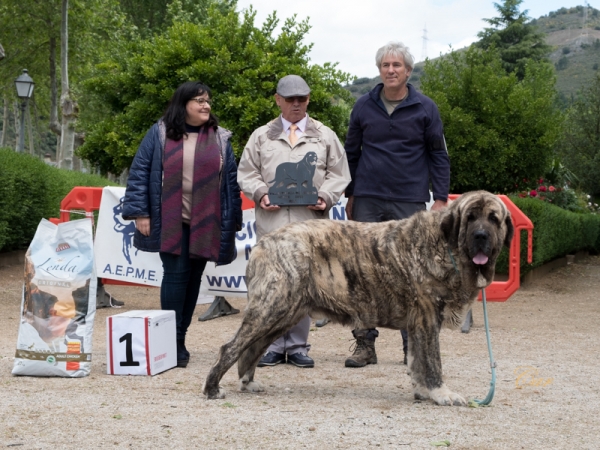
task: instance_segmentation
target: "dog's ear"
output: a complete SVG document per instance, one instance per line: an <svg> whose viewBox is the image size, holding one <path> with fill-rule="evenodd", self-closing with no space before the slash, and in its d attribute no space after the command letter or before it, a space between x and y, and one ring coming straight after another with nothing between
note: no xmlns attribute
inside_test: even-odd
<svg viewBox="0 0 600 450"><path fill-rule="evenodd" d="M460 229L460 215L457 208L456 208L451 211L447 211L441 222L441 230L444 237L446 241L447 241L451 248L458 247L458 240Z"/></svg>
<svg viewBox="0 0 600 450"><path fill-rule="evenodd" d="M506 234L504 242L505 247L510 247L512 239L513 239L514 235L514 228L511 216L509 212L505 220L506 230Z"/></svg>

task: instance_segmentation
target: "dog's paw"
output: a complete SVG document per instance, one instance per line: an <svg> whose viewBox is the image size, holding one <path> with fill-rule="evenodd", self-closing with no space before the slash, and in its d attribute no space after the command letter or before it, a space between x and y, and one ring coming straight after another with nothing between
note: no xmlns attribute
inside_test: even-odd
<svg viewBox="0 0 600 450"><path fill-rule="evenodd" d="M444 385L439 388L429 391L429 396L436 404L444 406L467 406L466 400L461 396L451 391Z"/></svg>
<svg viewBox="0 0 600 450"><path fill-rule="evenodd" d="M425 387L419 386L414 383L413 384L413 393L415 400L426 400L430 398L428 390Z"/></svg>
<svg viewBox="0 0 600 450"><path fill-rule="evenodd" d="M205 382L202 389L202 393L206 395L208 400L217 399L221 399L225 398L226 394L226 391L220 386L219 385L217 389L207 389L206 384L206 382Z"/></svg>
<svg viewBox="0 0 600 450"><path fill-rule="evenodd" d="M251 393L264 392L265 389L261 383L257 381L253 381L247 382L241 379L239 389L242 392L249 392Z"/></svg>
<svg viewBox="0 0 600 450"><path fill-rule="evenodd" d="M212 398L210 399L224 399L226 396L226 390L220 386L219 386L218 390L215 396Z"/></svg>

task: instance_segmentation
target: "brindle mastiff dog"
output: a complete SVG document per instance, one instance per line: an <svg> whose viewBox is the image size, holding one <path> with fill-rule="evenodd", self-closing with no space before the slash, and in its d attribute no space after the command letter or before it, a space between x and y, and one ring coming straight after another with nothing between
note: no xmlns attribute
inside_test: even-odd
<svg viewBox="0 0 600 450"><path fill-rule="evenodd" d="M509 246L514 233L510 213L499 198L485 191L465 193L441 211L420 212L405 220L379 223L364 223L349 221L312 220L288 225L263 237L253 250L247 268L248 304L239 330L230 342L221 347L218 360L207 377L203 391L210 399L223 398L225 394L218 381L237 360L241 391L259 392L264 390L254 378L257 363L267 347L308 313L313 317L326 316L332 321L358 329L381 327L409 330L408 363L415 399L429 398L439 405L466 405L465 399L447 388L443 381L439 342L439 333L442 326L458 328L481 288L488 286L493 280L496 260L503 245Z"/></svg>

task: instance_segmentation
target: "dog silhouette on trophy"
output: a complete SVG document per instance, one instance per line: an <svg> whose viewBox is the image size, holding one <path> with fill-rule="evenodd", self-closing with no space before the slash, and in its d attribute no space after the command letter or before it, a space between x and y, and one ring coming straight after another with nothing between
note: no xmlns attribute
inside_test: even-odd
<svg viewBox="0 0 600 450"><path fill-rule="evenodd" d="M271 184L268 192L270 204L281 206L315 205L318 200L318 190L314 187L313 180L318 158L316 152L308 152L300 162L285 162L277 166L274 179L268 182Z"/></svg>

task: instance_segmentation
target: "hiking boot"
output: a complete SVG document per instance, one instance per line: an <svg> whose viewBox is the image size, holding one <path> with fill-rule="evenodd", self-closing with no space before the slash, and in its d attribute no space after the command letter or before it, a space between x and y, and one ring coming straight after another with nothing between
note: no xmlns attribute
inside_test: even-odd
<svg viewBox="0 0 600 450"><path fill-rule="evenodd" d="M353 355L345 360L345 367L363 367L369 364L377 364L377 356L375 350L375 340L378 336L378 331L375 329L367 329L363 330L353 330L352 333L356 340L354 345L355 346Z"/></svg>
<svg viewBox="0 0 600 450"><path fill-rule="evenodd" d="M273 366L277 365L286 361L286 355L278 353L271 351L267 351L262 357L257 365L257 367Z"/></svg>

